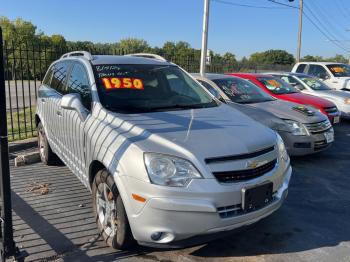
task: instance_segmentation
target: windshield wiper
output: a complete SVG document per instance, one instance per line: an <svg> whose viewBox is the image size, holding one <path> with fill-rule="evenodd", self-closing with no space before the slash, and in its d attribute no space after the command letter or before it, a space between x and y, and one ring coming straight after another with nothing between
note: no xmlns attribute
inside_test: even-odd
<svg viewBox="0 0 350 262"><path fill-rule="evenodd" d="M185 105L179 104L176 104L172 105L165 106L153 107L148 108L153 111L163 110L170 109L177 109L181 110L188 109L193 109L204 108L208 107L208 104L193 104Z"/></svg>
<svg viewBox="0 0 350 262"><path fill-rule="evenodd" d="M131 106L119 107L106 107L107 109L115 112L128 113L138 113L153 112L170 109L181 110L189 109L204 108L208 107L211 104L197 104L187 105L176 104L172 105L163 106L155 107L135 107Z"/></svg>

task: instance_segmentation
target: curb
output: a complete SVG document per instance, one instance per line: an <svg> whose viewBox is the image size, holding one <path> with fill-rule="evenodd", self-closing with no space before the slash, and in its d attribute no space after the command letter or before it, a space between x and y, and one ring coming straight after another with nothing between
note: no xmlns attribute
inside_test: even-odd
<svg viewBox="0 0 350 262"><path fill-rule="evenodd" d="M20 151L32 148L37 147L37 138L35 137L33 138L31 138L23 140L12 142L9 143L9 152L12 153L19 151Z"/></svg>
<svg viewBox="0 0 350 262"><path fill-rule="evenodd" d="M23 166L28 164L32 164L40 162L40 156L39 151L35 151L33 152L17 156L15 159L15 165L16 167Z"/></svg>

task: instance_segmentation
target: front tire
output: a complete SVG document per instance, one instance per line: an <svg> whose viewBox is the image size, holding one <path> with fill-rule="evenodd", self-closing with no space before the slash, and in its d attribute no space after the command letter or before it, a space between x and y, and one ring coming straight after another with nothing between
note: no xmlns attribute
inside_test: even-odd
<svg viewBox="0 0 350 262"><path fill-rule="evenodd" d="M115 249L121 249L121 250L129 248L135 243L131 231L124 205L113 178L105 168L96 174L92 187L93 205L97 226L107 245Z"/></svg>
<svg viewBox="0 0 350 262"><path fill-rule="evenodd" d="M52 165L57 164L58 160L58 158L56 154L54 154L48 142L44 128L41 122L40 121L37 128L38 132L38 146L41 160L43 164L48 165Z"/></svg>

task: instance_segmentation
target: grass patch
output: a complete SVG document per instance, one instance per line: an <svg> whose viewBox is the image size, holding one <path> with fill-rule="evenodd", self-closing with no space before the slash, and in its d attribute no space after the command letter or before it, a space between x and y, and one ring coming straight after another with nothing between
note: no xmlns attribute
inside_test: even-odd
<svg viewBox="0 0 350 262"><path fill-rule="evenodd" d="M35 117L35 112L36 108L34 107L25 107L27 108L16 110L12 110L12 122L11 119L11 115L10 111L7 111L7 120L8 134L8 138L9 142L34 137L38 134L36 134Z"/></svg>

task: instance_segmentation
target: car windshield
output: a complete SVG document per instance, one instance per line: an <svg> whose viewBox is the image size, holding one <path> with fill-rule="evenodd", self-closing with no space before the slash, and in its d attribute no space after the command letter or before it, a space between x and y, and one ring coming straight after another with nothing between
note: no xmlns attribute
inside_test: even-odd
<svg viewBox="0 0 350 262"><path fill-rule="evenodd" d="M109 110L121 113L133 113L190 109L212 107L219 105L202 87L177 66L169 65L97 65L94 67L97 80L98 92L102 105Z"/></svg>
<svg viewBox="0 0 350 262"><path fill-rule="evenodd" d="M311 88L316 91L331 90L331 88L329 87L321 81L315 78L311 77L299 77L299 79L305 83L305 84Z"/></svg>
<svg viewBox="0 0 350 262"><path fill-rule="evenodd" d="M327 67L332 73L335 77L350 77L350 66L345 64L330 64L332 65L327 65Z"/></svg>
<svg viewBox="0 0 350 262"><path fill-rule="evenodd" d="M218 79L212 80L230 99L232 101L238 103L256 103L270 101L275 100L271 96L267 94L262 91L255 85L244 79L234 78L225 78L223 79Z"/></svg>
<svg viewBox="0 0 350 262"><path fill-rule="evenodd" d="M289 84L282 80L278 78L272 77L259 77L258 80L259 81L270 91L274 94L288 94L301 92Z"/></svg>

